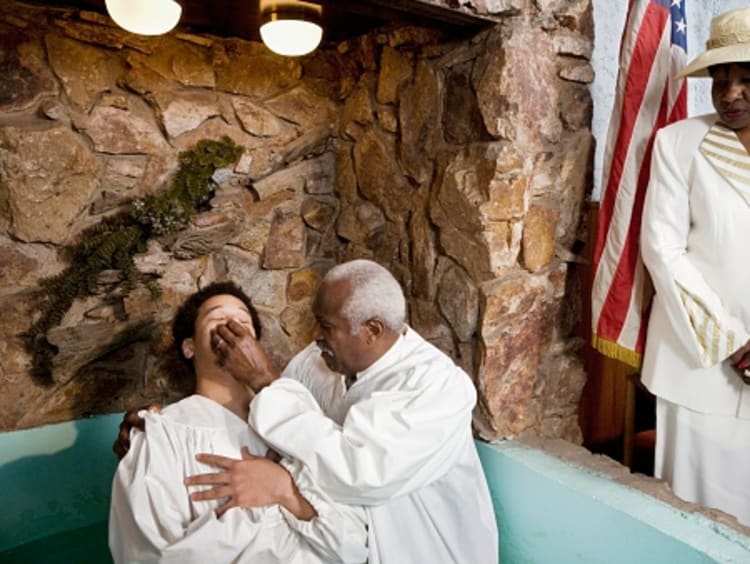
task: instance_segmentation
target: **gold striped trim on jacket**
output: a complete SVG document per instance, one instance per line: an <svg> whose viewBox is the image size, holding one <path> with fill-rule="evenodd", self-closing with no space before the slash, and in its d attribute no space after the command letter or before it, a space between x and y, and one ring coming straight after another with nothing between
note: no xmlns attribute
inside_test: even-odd
<svg viewBox="0 0 750 564"><path fill-rule="evenodd" d="M745 201L750 206L750 155L735 133L719 122L715 122L702 139L699 150L721 175L725 177L731 185Z"/></svg>
<svg viewBox="0 0 750 564"><path fill-rule="evenodd" d="M735 352L735 335L733 331L724 327L716 317L699 298L692 295L683 288L678 286L682 303L699 347L702 362L705 367L714 366Z"/></svg>
<svg viewBox="0 0 750 564"><path fill-rule="evenodd" d="M750 162L747 160L732 158L730 155L738 156L742 157L747 156L747 150L741 145L728 144L720 142L713 136L707 135L702 142L707 151L709 146L710 147L729 154L727 155L722 155L718 152L715 153L729 163L744 169L750 169Z"/></svg>

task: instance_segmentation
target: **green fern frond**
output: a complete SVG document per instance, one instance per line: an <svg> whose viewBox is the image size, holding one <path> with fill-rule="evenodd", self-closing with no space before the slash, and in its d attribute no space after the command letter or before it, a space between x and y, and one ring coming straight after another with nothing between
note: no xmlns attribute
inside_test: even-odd
<svg viewBox="0 0 750 564"><path fill-rule="evenodd" d="M54 349L46 339L47 332L60 323L76 299L97 293L101 273L106 270L119 270L123 276L123 287L127 290L133 289L139 283L145 284L154 298L162 292L156 281L139 272L135 266L134 255L146 251L149 238L183 230L193 216L207 207L216 187L211 179L216 169L228 166L237 161L243 149L226 136L218 141L201 139L194 148L179 154L180 166L168 188L134 201L131 212L105 218L85 231L76 244L66 250L70 260L69 266L59 274L40 280L36 306L40 315L24 335L28 349L34 356L35 371L43 377L52 365Z"/></svg>

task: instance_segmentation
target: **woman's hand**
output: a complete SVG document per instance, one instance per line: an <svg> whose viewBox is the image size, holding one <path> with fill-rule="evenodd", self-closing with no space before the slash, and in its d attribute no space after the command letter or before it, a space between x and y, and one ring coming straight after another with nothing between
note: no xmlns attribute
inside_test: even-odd
<svg viewBox="0 0 750 564"><path fill-rule="evenodd" d="M750 340L749 340L733 354L730 361L734 369L735 369L746 384L750 384Z"/></svg>

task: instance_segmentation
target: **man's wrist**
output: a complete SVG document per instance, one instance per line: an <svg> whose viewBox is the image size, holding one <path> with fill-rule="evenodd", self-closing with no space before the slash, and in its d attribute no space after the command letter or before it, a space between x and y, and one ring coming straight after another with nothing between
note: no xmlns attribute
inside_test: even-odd
<svg viewBox="0 0 750 564"><path fill-rule="evenodd" d="M305 521L309 521L318 516L317 512L314 508L301 493L296 486L296 484L292 481L290 490L284 495L279 503L284 507L298 519Z"/></svg>
<svg viewBox="0 0 750 564"><path fill-rule="evenodd" d="M255 382L250 386L253 391L257 393L272 383L280 377L280 372L275 366L271 366L264 374L264 377L257 382Z"/></svg>
<svg viewBox="0 0 750 564"><path fill-rule="evenodd" d="M278 465L278 469L283 473L283 478L279 477L276 482L274 501L291 513L299 520L310 521L318 515L316 510L300 492L290 472L282 465Z"/></svg>

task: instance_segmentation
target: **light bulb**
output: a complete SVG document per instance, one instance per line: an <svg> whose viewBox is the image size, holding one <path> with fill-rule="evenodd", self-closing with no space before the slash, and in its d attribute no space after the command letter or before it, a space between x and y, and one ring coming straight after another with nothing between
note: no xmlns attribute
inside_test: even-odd
<svg viewBox="0 0 750 564"><path fill-rule="evenodd" d="M181 16L182 8L175 0L105 0L107 11L117 25L130 32L142 35L160 35L168 32L176 26Z"/></svg>
<svg viewBox="0 0 750 564"><path fill-rule="evenodd" d="M301 56L312 52L320 43L323 34L323 30L320 24L322 9L319 5L302 1L288 1L279 3L271 2L264 6L261 2L261 18L260 35L264 43L271 51L284 56Z"/></svg>

